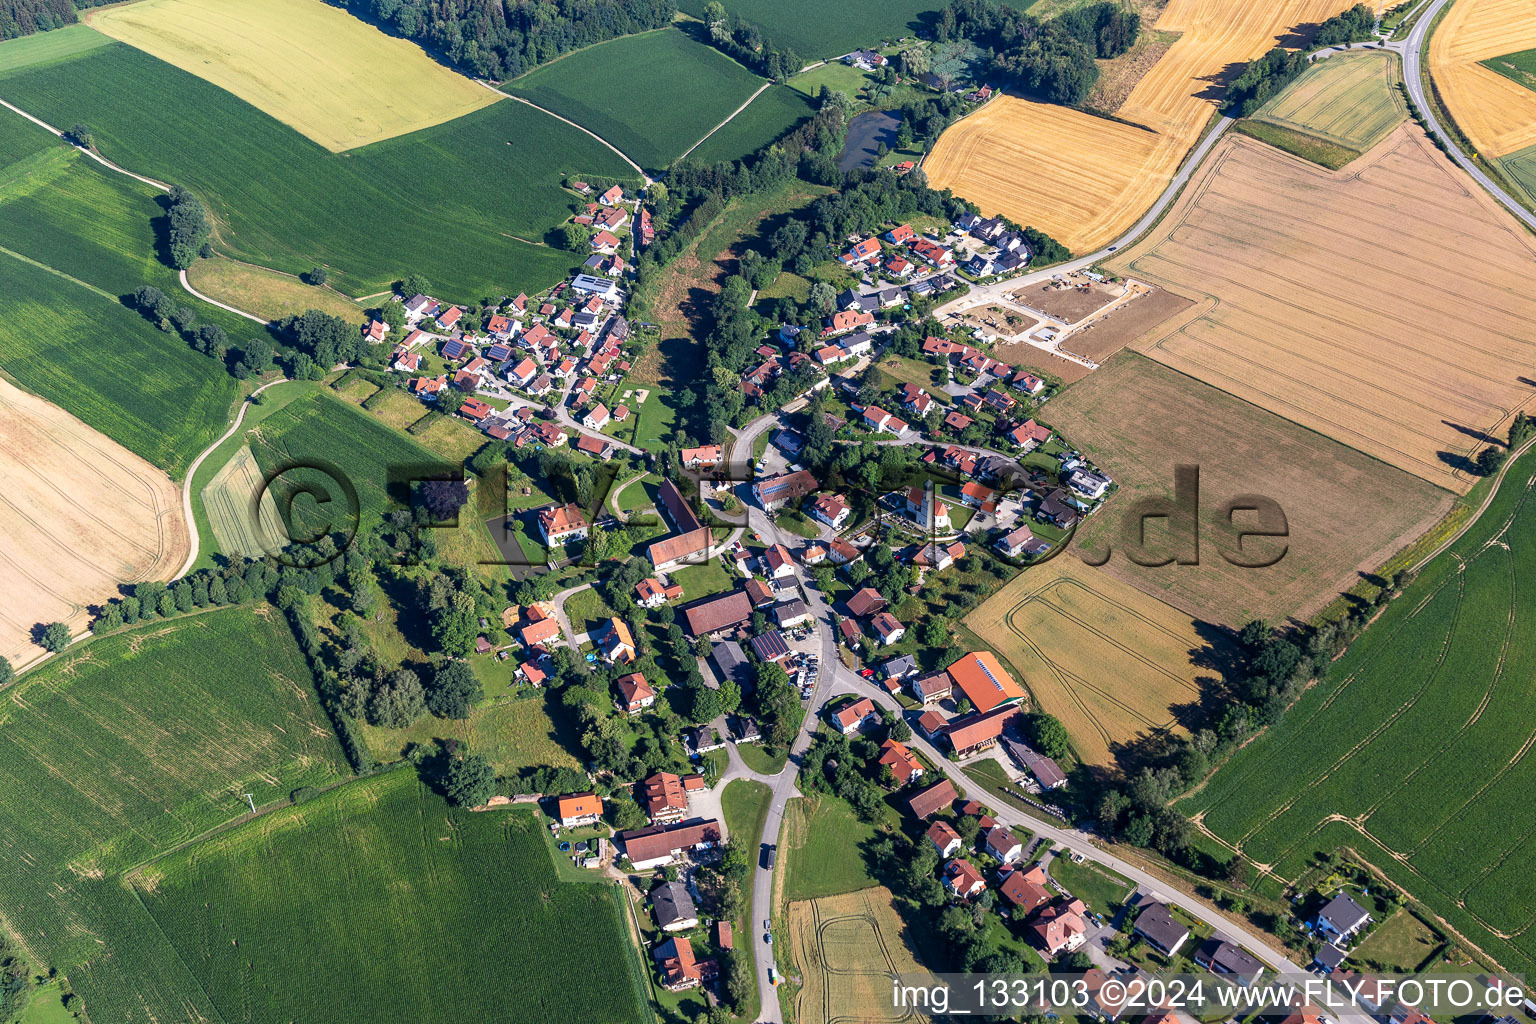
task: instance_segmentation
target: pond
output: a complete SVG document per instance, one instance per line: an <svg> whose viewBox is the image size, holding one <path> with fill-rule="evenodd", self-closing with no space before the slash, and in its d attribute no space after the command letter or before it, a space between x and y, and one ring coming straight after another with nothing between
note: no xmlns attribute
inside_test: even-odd
<svg viewBox="0 0 1536 1024"><path fill-rule="evenodd" d="M888 111L870 111L857 116L850 122L845 146L838 158L838 167L840 171L872 167L878 158L878 148L883 142L888 149L895 147L897 129L901 120L899 114Z"/></svg>

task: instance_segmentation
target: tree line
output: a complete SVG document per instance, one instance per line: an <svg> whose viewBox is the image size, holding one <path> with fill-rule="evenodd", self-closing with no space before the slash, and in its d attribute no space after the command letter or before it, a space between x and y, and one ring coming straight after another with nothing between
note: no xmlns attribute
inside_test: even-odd
<svg viewBox="0 0 1536 1024"><path fill-rule="evenodd" d="M790 48L780 48L767 38L759 27L734 13L728 13L724 5L717 0L711 0L705 5L704 19L711 43L718 49L763 77L782 84L806 64L802 57Z"/></svg>
<svg viewBox="0 0 1536 1024"><path fill-rule="evenodd" d="M965 38L994 51L993 70L1008 83L1047 102L1076 106L1085 100L1098 79L1099 70L1094 60L1115 58L1132 48L1140 30L1140 13L1110 0L1067 11L1043 21L994 0L953 0L940 11L935 34L942 41Z"/></svg>
<svg viewBox="0 0 1536 1024"><path fill-rule="evenodd" d="M512 79L569 51L608 40L669 25L677 12L671 0L455 0L452 4L435 0L325 0L395 35L416 41L440 60L473 76L499 80Z"/></svg>
<svg viewBox="0 0 1536 1024"><path fill-rule="evenodd" d="M1270 98L1280 92L1310 64L1307 49L1292 51L1276 46L1261 57L1247 63L1228 88L1221 113L1233 117L1250 117ZM1311 33L1313 47L1337 46L1372 39L1376 17L1370 8L1362 4L1357 4L1347 10L1322 22ZM1309 26L1301 26L1298 31L1305 32Z"/></svg>

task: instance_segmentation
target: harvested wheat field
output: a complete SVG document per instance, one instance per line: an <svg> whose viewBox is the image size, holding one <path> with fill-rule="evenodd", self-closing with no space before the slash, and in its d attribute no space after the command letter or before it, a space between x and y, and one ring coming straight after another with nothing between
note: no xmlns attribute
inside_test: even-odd
<svg viewBox="0 0 1536 1024"><path fill-rule="evenodd" d="M1536 48L1536 17L1529 0L1457 0L1431 36L1429 51L1430 77L1445 107L1482 156L1494 159L1536 144L1536 93L1479 63L1489 59Z"/></svg>
<svg viewBox="0 0 1536 1024"><path fill-rule="evenodd" d="M891 891L881 886L847 894L791 903L788 912L792 956L801 973L802 986L795 1000L795 1020L810 1024L880 1024L898 1021L921 1024L929 1019L916 1011L897 1012L889 1008L892 974L917 974L922 971L909 947L905 927L894 907Z"/></svg>
<svg viewBox="0 0 1536 1024"><path fill-rule="evenodd" d="M118 584L172 577L189 553L190 539L178 487L161 471L59 408L0 379L0 466L0 580L0 656L19 666L44 652L30 642L30 632L36 624L63 620L77 631L86 625L88 606L118 595Z"/></svg>
<svg viewBox="0 0 1536 1024"><path fill-rule="evenodd" d="M282 551L290 542L275 500L249 446L242 446L202 490L201 498L221 553L231 557L242 556L258 559Z"/></svg>
<svg viewBox="0 0 1536 1024"><path fill-rule="evenodd" d="M1293 26L1320 21L1350 6L1347 0L1285 0L1267 5L1238 0L1171 0L1154 29L1182 34L1132 90L1111 120L1070 108L1001 95L945 131L923 167L935 187L948 187L977 204L985 214L1001 214L1045 231L1076 252L1088 252L1119 237L1153 203L1202 134L1216 107L1211 79L1236 63L1253 59L1285 39Z"/></svg>
<svg viewBox="0 0 1536 1024"><path fill-rule="evenodd" d="M967 616L964 622L1007 660L1040 706L1064 722L1079 758L1093 765L1110 765L1117 747L1158 731L1178 729L1176 709L1199 702L1202 677L1214 678L1213 660L1227 643L1220 628L1206 625L1096 568L1089 567L1070 551L1025 571Z"/></svg>
<svg viewBox="0 0 1536 1024"><path fill-rule="evenodd" d="M1416 126L1404 125L1345 172L1330 172L1240 136L1223 141L1155 233L1114 260L1119 269L1206 303L1199 316L1137 346L1155 359L1444 487L1464 493L1475 481L1468 464L1488 432L1502 437L1513 414L1536 398L1530 379L1536 357L1536 247L1515 222L1438 153Z"/></svg>
<svg viewBox="0 0 1536 1024"><path fill-rule="evenodd" d="M498 95L434 61L413 41L392 37L335 6L313 0L142 0L93 12L85 18L92 28L221 87L332 151L339 152L446 122L497 101Z"/></svg>
<svg viewBox="0 0 1536 1024"><path fill-rule="evenodd" d="M1236 628L1253 619L1306 618L1358 581L1357 571L1371 571L1441 518L1453 502L1449 492L1127 349L1049 403L1049 421L1099 464L1120 486L1119 494L1078 530L1074 543L1098 557L1113 549L1104 571L1198 619ZM1136 507L1142 499L1173 500L1176 466L1199 466L1198 564L1146 566L1131 561L1123 530L1140 522ZM1266 495L1280 504L1289 534L1283 539L1250 537L1238 548L1223 506L1243 495ZM1175 555L1165 520L1148 523L1145 562ZM1263 561L1284 555L1268 567L1243 567L1229 560ZM1238 525L1257 525L1254 513L1239 512Z"/></svg>

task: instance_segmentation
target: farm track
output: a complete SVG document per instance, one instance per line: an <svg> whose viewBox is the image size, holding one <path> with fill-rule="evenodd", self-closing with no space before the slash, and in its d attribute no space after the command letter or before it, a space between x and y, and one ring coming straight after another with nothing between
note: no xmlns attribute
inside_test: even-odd
<svg viewBox="0 0 1536 1024"><path fill-rule="evenodd" d="M541 112L584 133L608 148L638 173L648 186L654 181L637 163L615 145L595 132L574 121L553 112L525 98L499 89L487 82L479 79L475 80L485 88L501 96L509 98Z"/></svg>
<svg viewBox="0 0 1536 1024"><path fill-rule="evenodd" d="M766 81L734 111L680 155L677 159L680 160L684 159L691 153L750 106L754 100L773 84L771 81Z"/></svg>

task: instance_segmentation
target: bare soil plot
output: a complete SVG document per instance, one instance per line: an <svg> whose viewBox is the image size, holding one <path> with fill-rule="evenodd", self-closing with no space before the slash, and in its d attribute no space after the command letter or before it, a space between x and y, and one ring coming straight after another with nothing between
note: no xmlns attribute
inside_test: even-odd
<svg viewBox="0 0 1536 1024"><path fill-rule="evenodd" d="M1068 281L1060 282L1053 280L1041 282L1022 288L1012 294L1013 298L1025 305L1044 312L1068 323L1075 323L1124 294L1124 286L1096 282L1075 275Z"/></svg>
<svg viewBox="0 0 1536 1024"><path fill-rule="evenodd" d="M191 546L178 487L166 474L59 408L0 379L0 519L0 539L0 654L17 666L44 652L29 641L33 625L62 620L78 631L88 621L87 606L118 595L118 584L168 578L179 569Z"/></svg>
<svg viewBox="0 0 1536 1024"><path fill-rule="evenodd" d="M1063 342L1062 348L1101 364L1116 352L1160 325L1193 309L1196 304L1189 298L1161 288L1153 288L1077 330Z"/></svg>
<svg viewBox="0 0 1536 1024"><path fill-rule="evenodd" d="M1082 379L1093 371L1087 366L1043 350L1024 342L1000 342L995 347L997 357L1013 365L1043 372L1053 376L1065 383L1071 383Z"/></svg>
<svg viewBox="0 0 1536 1024"><path fill-rule="evenodd" d="M1369 571L1437 521L1451 505L1451 495L1418 478L1128 350L1049 403L1048 420L1095 460L1121 487L1116 497L1078 530L1075 543L1101 556L1106 546L1114 548L1105 571L1197 618L1236 628L1254 618L1306 617L1357 581L1357 571ZM1140 499L1172 499L1178 465L1198 465L1200 472L1198 564L1148 567L1130 561L1122 531L1137 520ZM1285 551L1277 563L1261 569L1234 566L1222 554L1238 555L1223 508L1233 498L1258 494L1275 499L1287 518L1288 536L1284 541L1250 537L1241 548L1248 562ZM1172 555L1166 521L1151 521L1146 528L1149 555ZM1254 524L1252 514L1238 513L1238 524Z"/></svg>
<svg viewBox="0 0 1536 1024"><path fill-rule="evenodd" d="M1118 270L1205 302L1201 315L1138 347L1171 366L1442 486L1464 493L1474 482L1468 462L1489 435L1504 437L1509 419L1536 396L1531 369L1536 357L1536 248L1510 218L1436 151L1416 127L1405 125L1346 172L1329 172L1239 136L1224 141L1153 235L1114 260Z"/></svg>
<svg viewBox="0 0 1536 1024"><path fill-rule="evenodd" d="M1482 65L1481 61L1536 48L1536 19L1527 0L1457 0L1430 38L1429 58L1431 79L1444 105L1463 132L1485 158L1501 157L1536 144L1536 92Z"/></svg>
<svg viewBox="0 0 1536 1024"><path fill-rule="evenodd" d="M966 617L965 624L1007 659L1041 707L1064 722L1079 758L1090 764L1110 765L1116 747L1155 732L1178 729L1177 708L1199 702L1202 677L1213 677L1209 666L1214 644L1226 645L1221 629L1202 623L1067 553L1023 572Z"/></svg>
<svg viewBox="0 0 1536 1024"><path fill-rule="evenodd" d="M935 187L948 187L977 203L985 214L1000 214L1044 230L1077 252L1089 251L1118 237L1155 200L1201 135L1213 112L1218 91L1212 83L1233 65L1262 55L1297 25L1320 21L1350 6L1346 0L1285 0L1267 5L1234 0L1171 0L1153 29L1181 34L1130 93L1112 120L1068 108L1003 96L949 128L923 166Z"/></svg>
<svg viewBox="0 0 1536 1024"><path fill-rule="evenodd" d="M792 956L801 972L802 986L795 1000L795 1020L810 1024L856 1021L863 1024L900 1021L921 1024L929 1018L914 1011L901 1014L885 1009L890 1003L889 990L892 974L916 974L922 970L913 954L904 924L894 908L892 893L881 886L847 894L791 903L788 912Z"/></svg>
<svg viewBox="0 0 1536 1024"><path fill-rule="evenodd" d="M499 100L495 93L437 63L412 41L393 37L333 6L308 0L142 0L93 12L86 20L95 29L216 84L336 153L448 121Z"/></svg>
<svg viewBox="0 0 1536 1024"><path fill-rule="evenodd" d="M1254 114L1255 119L1285 127L1361 152L1371 149L1408 115L1405 101L1400 91L1401 76L1399 58L1385 52L1363 52L1337 54L1315 62L1303 74Z"/></svg>

